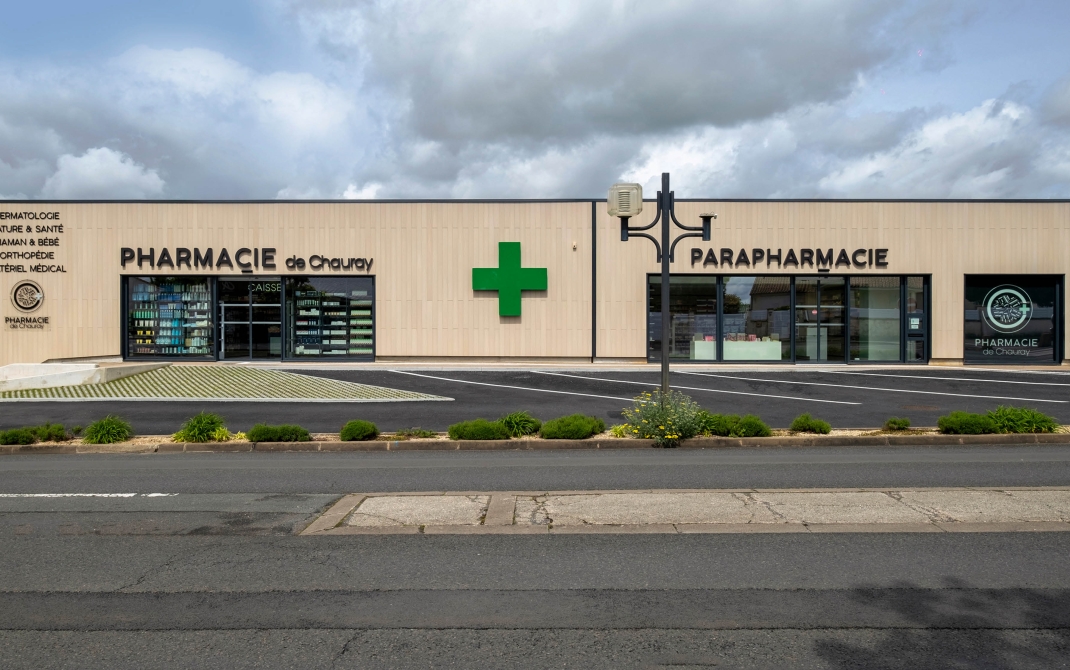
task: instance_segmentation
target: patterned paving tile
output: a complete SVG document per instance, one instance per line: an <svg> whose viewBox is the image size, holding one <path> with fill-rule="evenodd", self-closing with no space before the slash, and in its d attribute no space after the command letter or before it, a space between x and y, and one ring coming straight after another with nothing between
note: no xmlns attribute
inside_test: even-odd
<svg viewBox="0 0 1070 670"><path fill-rule="evenodd" d="M43 389L0 392L0 401L21 401L166 400L243 400L301 402L379 402L402 401L448 401L452 398L273 370L219 365L173 365L101 384L56 387Z"/></svg>

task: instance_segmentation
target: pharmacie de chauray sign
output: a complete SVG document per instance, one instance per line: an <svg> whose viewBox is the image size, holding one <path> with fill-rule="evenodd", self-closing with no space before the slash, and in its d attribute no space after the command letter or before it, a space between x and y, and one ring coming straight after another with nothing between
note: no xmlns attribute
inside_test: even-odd
<svg viewBox="0 0 1070 670"><path fill-rule="evenodd" d="M318 271L370 271L373 263L373 258L336 257L312 255L307 259L295 256L277 260L277 248L240 248L231 253L226 248L214 249L188 248L178 247L173 250L162 248L157 255L155 248L123 248L120 254L122 269L135 262L139 270L149 268L157 270L166 269L180 270L184 268L191 270L201 269L214 270L228 269L232 271L238 269L245 274L259 270L276 271L280 262L289 270L302 271L306 269Z"/></svg>
<svg viewBox="0 0 1070 670"><path fill-rule="evenodd" d="M701 263L702 267L741 268L758 269L763 262L768 269L775 262L777 268L793 267L799 269L809 268L827 272L834 268L858 269L875 268L882 269L888 267L888 249L861 248L853 250L841 248L815 249L811 248L791 249L784 249L752 248L749 254L747 249L736 250L729 248L711 249L692 248L690 258L692 268Z"/></svg>

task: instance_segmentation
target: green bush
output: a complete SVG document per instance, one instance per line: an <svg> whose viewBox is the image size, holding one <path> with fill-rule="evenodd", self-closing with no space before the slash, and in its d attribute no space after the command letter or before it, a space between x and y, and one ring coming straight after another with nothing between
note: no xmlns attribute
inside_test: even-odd
<svg viewBox="0 0 1070 670"><path fill-rule="evenodd" d="M822 434L829 434L831 430L831 426L828 422L818 419L813 418L809 413L804 413L795 418L790 426L790 430L797 432L802 432Z"/></svg>
<svg viewBox="0 0 1070 670"><path fill-rule="evenodd" d="M700 410L700 434L708 436L733 437L765 437L771 435L771 429L758 417L754 415L746 415L746 416L714 414Z"/></svg>
<svg viewBox="0 0 1070 670"><path fill-rule="evenodd" d="M511 438L508 429L499 421L489 421L485 419L475 419L475 420L460 422L449 426L448 431L450 439L455 440L503 440Z"/></svg>
<svg viewBox="0 0 1070 670"><path fill-rule="evenodd" d="M740 421L739 415L730 415L714 414L704 410L700 410L698 414L698 419L699 425L698 434L706 436L716 436L727 437L731 435L733 430Z"/></svg>
<svg viewBox="0 0 1070 670"><path fill-rule="evenodd" d="M439 436L437 432L430 430L426 430L415 426L414 428L402 429L395 432L395 436L399 438L431 438Z"/></svg>
<svg viewBox="0 0 1070 670"><path fill-rule="evenodd" d="M997 433L1052 433L1059 429L1059 424L1052 418L1034 409L1025 407L1011 407L1002 405L986 414L995 424Z"/></svg>
<svg viewBox="0 0 1070 670"><path fill-rule="evenodd" d="M703 410L688 396L682 393L670 390L663 398L659 389L653 392L645 392L634 398L632 408L623 410L622 414L632 428L633 437L654 440L656 447L676 447L681 440L693 437L700 431L700 414Z"/></svg>
<svg viewBox="0 0 1070 670"><path fill-rule="evenodd" d="M883 428L887 431L903 431L908 429L911 424L911 419L904 417L903 418L897 417L890 417L884 424Z"/></svg>
<svg viewBox="0 0 1070 670"><path fill-rule="evenodd" d="M84 428L80 425L76 425L71 428L71 434L75 436L77 436L81 434Z"/></svg>
<svg viewBox="0 0 1070 670"><path fill-rule="evenodd" d="M499 420L506 428L509 433L512 437L520 437L536 433L541 429L541 422L532 416L526 411L517 411L502 417Z"/></svg>
<svg viewBox="0 0 1070 670"><path fill-rule="evenodd" d="M543 439L585 439L605 431L605 424L603 420L596 417L592 417L579 414L574 414L548 421L542 424L539 434Z"/></svg>
<svg viewBox="0 0 1070 670"><path fill-rule="evenodd" d="M275 426L263 424L256 424L245 435L250 442L299 442L310 441L311 437L308 431L302 427L295 425L279 425Z"/></svg>
<svg viewBox="0 0 1070 670"><path fill-rule="evenodd" d="M623 438L631 436L632 427L627 424L617 424L610 427L609 430L612 435L617 438Z"/></svg>
<svg viewBox="0 0 1070 670"><path fill-rule="evenodd" d="M90 444L105 444L121 442L126 440L133 436L132 428L129 423L114 415L108 415L102 419L90 423L84 430L83 442Z"/></svg>
<svg viewBox="0 0 1070 670"><path fill-rule="evenodd" d="M341 441L362 441L375 439L379 435L379 431L376 425L372 422L361 420L354 420L346 423L342 428L340 434Z"/></svg>
<svg viewBox="0 0 1070 670"><path fill-rule="evenodd" d="M998 432L998 427L990 416L962 411L954 411L949 414L938 418L938 428L941 433L952 434L988 434Z"/></svg>
<svg viewBox="0 0 1070 670"><path fill-rule="evenodd" d="M36 440L33 430L26 428L18 428L0 431L0 445L26 445L33 444Z"/></svg>
<svg viewBox="0 0 1070 670"><path fill-rule="evenodd" d="M771 435L771 428L761 420L758 416L752 415L744 415L739 421L733 429L731 436L736 437L767 437Z"/></svg>
<svg viewBox="0 0 1070 670"><path fill-rule="evenodd" d="M59 442L69 439L68 433L61 424L51 424L47 423L40 426L34 427L29 429L33 434L37 441L46 442Z"/></svg>
<svg viewBox="0 0 1070 670"><path fill-rule="evenodd" d="M226 430L223 420L218 414L202 412L186 420L178 432L173 435L172 439L176 442L203 443L213 441L225 441L229 438L229 434ZM225 434L224 440L218 440L217 435Z"/></svg>

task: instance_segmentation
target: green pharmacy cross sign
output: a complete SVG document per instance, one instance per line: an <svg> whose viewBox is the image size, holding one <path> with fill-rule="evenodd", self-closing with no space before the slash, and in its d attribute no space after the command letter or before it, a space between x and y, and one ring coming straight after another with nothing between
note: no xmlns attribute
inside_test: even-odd
<svg viewBox="0 0 1070 670"><path fill-rule="evenodd" d="M521 316L521 292L525 290L547 290L547 268L521 268L521 246L519 242L499 242L499 268L472 268L473 291L499 291L499 316Z"/></svg>

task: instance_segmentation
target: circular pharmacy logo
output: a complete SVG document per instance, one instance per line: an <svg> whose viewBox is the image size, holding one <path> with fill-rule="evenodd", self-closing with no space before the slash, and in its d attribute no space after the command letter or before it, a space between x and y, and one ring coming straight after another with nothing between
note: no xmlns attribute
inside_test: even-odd
<svg viewBox="0 0 1070 670"><path fill-rule="evenodd" d="M1017 332L1026 326L1030 320L1033 306L1027 292L1017 286L1009 285L1001 285L992 289L984 299L982 313L987 324L1001 334L1008 334Z"/></svg>
<svg viewBox="0 0 1070 670"><path fill-rule="evenodd" d="M11 298L13 305L22 312L32 312L39 308L43 302L44 296L41 287L35 282L28 280L23 280L16 283L12 291Z"/></svg>

